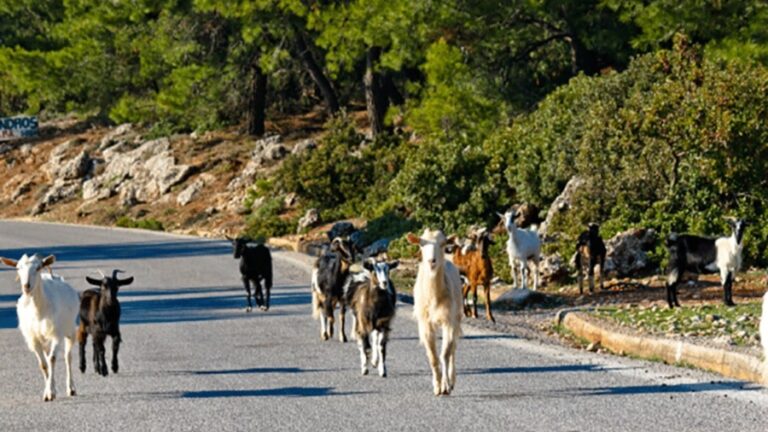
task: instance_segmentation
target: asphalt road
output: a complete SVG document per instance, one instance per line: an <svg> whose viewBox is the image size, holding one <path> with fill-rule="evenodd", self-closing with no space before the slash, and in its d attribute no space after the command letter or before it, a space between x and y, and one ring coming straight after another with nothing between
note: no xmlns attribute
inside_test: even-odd
<svg viewBox="0 0 768 432"><path fill-rule="evenodd" d="M388 352L388 378L360 376L356 344L319 340L319 325L310 317L309 260L293 253L274 252L275 284L271 311L246 314L244 293L229 243L145 232L17 222L0 222L0 256L18 258L24 252L54 253L58 259L53 269L81 291L87 288L84 275L121 268L137 279L118 294L123 307L121 373L103 378L92 372L89 344L87 374L75 370L76 397L65 396L63 362L57 364L58 399L54 402L42 403L43 381L32 353L27 350L17 327L15 304L20 292L13 269L0 269L0 431L95 431L364 430L657 431L766 431L768 427L768 391L751 384L731 381L698 371L583 352L526 341L509 334L493 333L466 326L457 353L458 380L453 396L437 398L432 395L429 368L407 305L400 306Z"/></svg>

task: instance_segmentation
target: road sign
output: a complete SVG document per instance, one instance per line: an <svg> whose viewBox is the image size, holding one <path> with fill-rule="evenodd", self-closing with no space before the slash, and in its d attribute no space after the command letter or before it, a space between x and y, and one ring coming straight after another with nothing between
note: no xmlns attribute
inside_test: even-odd
<svg viewBox="0 0 768 432"><path fill-rule="evenodd" d="M38 132L38 119L34 116L14 116L16 117L0 118L0 141L16 139L20 138L37 136Z"/></svg>

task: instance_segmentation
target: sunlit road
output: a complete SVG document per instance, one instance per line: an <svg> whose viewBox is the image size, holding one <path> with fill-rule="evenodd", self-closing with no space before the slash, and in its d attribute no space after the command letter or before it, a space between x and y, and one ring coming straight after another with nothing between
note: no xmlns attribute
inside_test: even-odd
<svg viewBox="0 0 768 432"><path fill-rule="evenodd" d="M81 292L87 287L83 276L120 267L137 280L118 294L123 307L121 373L103 378L93 373L88 345L88 372L75 371L76 397L65 396L63 361L57 362L58 399L42 403L43 381L32 353L27 350L17 326L15 304L20 292L13 269L0 269L0 431L67 431L286 430L337 431L341 430L622 431L766 431L768 427L768 392L754 385L730 381L701 372L547 346L518 339L514 335L490 333L466 326L457 353L458 381L453 396L434 398L427 364L408 305L400 306L388 352L388 378L360 376L356 344L319 340L318 324L310 318L309 261L292 253L274 252L275 280L272 310L246 314L244 293L229 243L142 232L0 221L0 255L17 259L24 252L54 253L58 259L53 268Z"/></svg>

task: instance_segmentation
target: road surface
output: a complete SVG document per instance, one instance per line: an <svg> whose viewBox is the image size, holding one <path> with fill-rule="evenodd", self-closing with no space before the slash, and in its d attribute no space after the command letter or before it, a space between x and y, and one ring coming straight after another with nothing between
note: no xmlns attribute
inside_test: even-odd
<svg viewBox="0 0 768 432"><path fill-rule="evenodd" d="M58 396L55 402L42 403L43 379L16 326L15 304L20 292L13 269L0 269L0 431L182 431L305 430L318 431L377 430L652 431L766 431L768 427L768 392L755 385L727 380L702 372L543 345L505 334L465 326L457 357L458 380L453 396L437 398L432 395L430 374L423 348L419 344L409 305L400 305L388 351L388 378L360 376L356 344L319 340L319 324L310 318L309 260L293 253L274 252L275 279L272 310L244 313L245 299L235 261L226 242L136 231L3 221L0 225L0 255L17 259L24 252L53 253L58 257L54 269L80 291L87 288L84 275L120 268L136 278L135 284L121 289L119 296L123 309L120 373L103 378L92 372L89 344L87 374L75 370L76 397L65 396L62 360L57 367Z"/></svg>

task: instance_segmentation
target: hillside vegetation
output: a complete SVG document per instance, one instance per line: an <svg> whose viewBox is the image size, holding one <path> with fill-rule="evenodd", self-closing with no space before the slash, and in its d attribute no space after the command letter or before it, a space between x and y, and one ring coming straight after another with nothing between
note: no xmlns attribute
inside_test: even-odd
<svg viewBox="0 0 768 432"><path fill-rule="evenodd" d="M295 232L298 219L310 208L317 208L323 221L361 217L368 220L368 238L395 237L428 224L457 232L472 224L496 225L496 212L525 201L545 210L574 175L584 179L571 208L553 221L549 231L559 233L547 249L570 257L573 241L588 221L600 222L607 237L631 227L651 227L663 237L673 230L717 235L728 231L723 216L743 217L752 223L745 236L745 264L767 266L768 228L766 171L768 160L768 8L763 1L625 0L460 1L158 0L117 1L0 0L0 114L9 115L26 112L50 119L72 112L94 124L135 123L147 128L146 138L230 128L245 136L295 133L284 119L322 110L326 126L302 130L299 135L319 138L316 150L293 153L272 169L259 171L244 203L249 233L268 237ZM651 257L659 265L666 259L661 241ZM296 205L286 206L285 195L296 194Z"/></svg>

